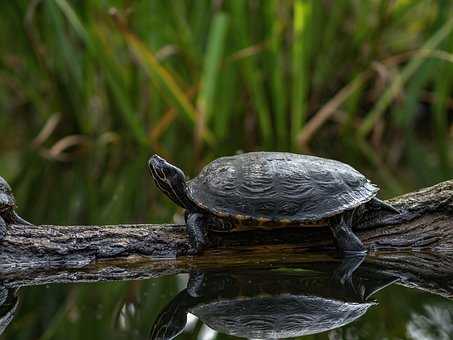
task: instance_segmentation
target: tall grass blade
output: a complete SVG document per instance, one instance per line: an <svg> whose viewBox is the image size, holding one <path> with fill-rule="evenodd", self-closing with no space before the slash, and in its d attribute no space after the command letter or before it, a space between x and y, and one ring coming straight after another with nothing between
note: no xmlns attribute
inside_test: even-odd
<svg viewBox="0 0 453 340"><path fill-rule="evenodd" d="M364 120L358 131L359 136L362 138L366 136L372 129L376 121L384 114L385 110L389 107L396 96L404 85L410 78L421 66L429 55L429 51L436 48L447 37L452 33L453 27L453 18L450 18L422 47L409 63L404 67L399 76L395 78L388 88L383 94Z"/></svg>
<svg viewBox="0 0 453 340"><path fill-rule="evenodd" d="M308 67L310 48L310 18L312 14L312 0L294 0L293 36L292 57L292 75L293 79L292 86L291 131L291 137L293 148L297 146L297 136L304 124L306 117L308 94L309 76L308 71Z"/></svg>
<svg viewBox="0 0 453 340"><path fill-rule="evenodd" d="M66 0L54 0L73 28L80 38L87 44L89 44L90 40L88 36L88 34L83 25L80 21L77 15L74 11L72 7L70 5Z"/></svg>
<svg viewBox="0 0 453 340"><path fill-rule="evenodd" d="M236 99L238 89L237 88L237 70L232 63L226 62L219 75L221 79L219 82L219 88L215 96L215 101L216 105L215 112L215 118L212 119L213 128L215 132L216 137L220 140L230 137L233 134L230 128L234 122L234 118L237 118L236 108L238 107L238 103ZM229 150L225 150L226 153Z"/></svg>
<svg viewBox="0 0 453 340"><path fill-rule="evenodd" d="M448 104L453 84L453 69L452 65L446 62L442 62L436 69L436 75L434 81L433 93L435 94L433 106L434 114L434 125L435 137L439 158L442 177L447 179L451 174L451 167L449 161L448 129ZM450 50L453 48L453 39L451 35L448 42Z"/></svg>
<svg viewBox="0 0 453 340"><path fill-rule="evenodd" d="M297 139L300 147L306 147L316 132L338 109L341 105L361 87L362 87L367 77L369 77L369 72L365 72L355 77L351 82L344 87L316 113L313 116L299 133Z"/></svg>
<svg viewBox="0 0 453 340"><path fill-rule="evenodd" d="M224 50L228 25L228 16L223 13L219 13L214 16L212 23L212 27L209 36L203 71L201 77L201 88L197 100L198 119L197 120L197 136L199 140L206 130L206 125L213 113L213 103L219 79L219 69Z"/></svg>
<svg viewBox="0 0 453 340"><path fill-rule="evenodd" d="M142 41L138 39L135 35L124 27L123 26L120 30L128 44L135 53L137 57L145 68L151 78L157 81L158 84L163 87L170 96L171 102L177 106L189 121L193 124L195 124L197 114L195 108L185 96L183 90L178 85L169 70L160 65L154 54L146 47ZM206 128L203 134L203 138L210 144L213 144L214 138Z"/></svg>
<svg viewBox="0 0 453 340"><path fill-rule="evenodd" d="M286 108L287 102L287 92L285 88L285 63L284 54L282 50L284 45L284 23L281 16L279 13L279 9L283 12L285 9L286 3L272 0L267 2L269 19L271 23L270 51L271 55L270 60L270 70L272 78L272 91L273 107L278 148L283 150L288 148L289 135L288 131L289 127Z"/></svg>
<svg viewBox="0 0 453 340"><path fill-rule="evenodd" d="M271 118L266 99L262 79L263 76L260 69L257 64L257 58L252 57L248 58L245 58L241 60L244 80L250 89L251 95L251 100L258 115L259 125L263 145L267 148L271 148L273 143ZM232 18L234 18L235 35L241 49L247 48L251 46L250 37L248 30L249 23L250 23L246 9L247 2L240 0L234 0L229 3L232 5Z"/></svg>

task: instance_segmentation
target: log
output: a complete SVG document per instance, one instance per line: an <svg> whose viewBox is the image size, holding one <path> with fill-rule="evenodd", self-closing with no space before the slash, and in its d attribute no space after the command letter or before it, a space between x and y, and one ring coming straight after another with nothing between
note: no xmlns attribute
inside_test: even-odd
<svg viewBox="0 0 453 340"><path fill-rule="evenodd" d="M25 268L1 272L0 290L4 288L9 290L29 286L68 283L140 280L153 279L165 276L195 272L242 270L241 271L284 267L288 268L310 270L332 270L340 264L341 260L332 253L307 253L298 249L276 246L271 251L258 253L254 251L238 252L224 252L210 253L209 256L185 257L174 259L151 259L141 256L135 256L120 260L106 259L97 261L80 268ZM358 270L377 274L381 277L391 277L397 279L397 284L426 291L446 298L453 299L453 255L448 253L416 252L389 252L385 251L368 255ZM289 250L296 252L288 254Z"/></svg>
<svg viewBox="0 0 453 340"><path fill-rule="evenodd" d="M27 226L14 224L8 226L6 238L0 242L0 273L58 268L63 269L84 267L95 261L110 259L121 261L133 257L145 257L149 259L174 259L186 256L190 249L184 225L154 225L76 226L63 226L45 225ZM453 250L453 181L447 181L425 189L389 200L390 203L404 213L400 214L389 214L377 224L369 223L373 218L374 211L370 211L362 225L356 232L370 252L386 250L394 251L413 250L419 251L446 252ZM209 260L219 254L224 257L244 253L256 256L277 251L290 255L296 252L329 251L334 249L331 233L327 228L289 228L285 230L251 231L236 233L209 233L212 248L196 257Z"/></svg>

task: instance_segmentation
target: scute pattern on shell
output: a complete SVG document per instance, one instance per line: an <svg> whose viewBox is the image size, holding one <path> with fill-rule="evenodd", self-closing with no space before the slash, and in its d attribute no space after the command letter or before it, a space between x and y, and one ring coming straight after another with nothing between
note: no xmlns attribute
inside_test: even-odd
<svg viewBox="0 0 453 340"><path fill-rule="evenodd" d="M365 203L374 197L378 190L366 177L348 165L337 161L312 156L275 152L254 152L240 155L220 158L207 165L198 176L188 182L188 194L195 203L217 215L234 217L238 215L242 215L252 219L265 218L277 222L284 219L288 219L292 221L312 221L335 215Z"/></svg>
<svg viewBox="0 0 453 340"><path fill-rule="evenodd" d="M284 294L275 296L216 300L192 308L191 312L212 328L222 333L247 338L270 339L296 337L319 333L345 325L364 315L372 303L343 301L315 296L303 295Z"/></svg>

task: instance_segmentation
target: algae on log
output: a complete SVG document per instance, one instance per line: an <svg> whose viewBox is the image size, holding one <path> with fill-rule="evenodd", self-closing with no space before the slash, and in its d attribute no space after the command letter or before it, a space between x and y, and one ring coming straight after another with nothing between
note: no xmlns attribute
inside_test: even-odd
<svg viewBox="0 0 453 340"><path fill-rule="evenodd" d="M176 225L149 225L79 226L64 226L42 225L35 226L9 225L6 238L0 242L0 273L24 271L42 268L80 268L96 260L109 259L122 259L133 256L146 256L150 259L184 257L190 248L184 226ZM400 216L389 214L385 224L356 230L357 234L370 251L389 250L395 251L414 250L427 250L437 252L453 250L453 181L447 181L429 188L395 198L389 201L397 208L405 212ZM253 256L276 251L283 252L290 258L295 250L330 250L334 248L331 233L327 228L289 228L270 231L252 231L237 233L210 233L210 239L214 248L196 257L208 261L215 261L215 253L234 254L249 253Z"/></svg>

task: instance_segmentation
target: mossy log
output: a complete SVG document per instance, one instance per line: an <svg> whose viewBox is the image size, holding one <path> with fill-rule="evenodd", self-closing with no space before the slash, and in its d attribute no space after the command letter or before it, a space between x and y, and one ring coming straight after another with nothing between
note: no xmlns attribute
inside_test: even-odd
<svg viewBox="0 0 453 340"><path fill-rule="evenodd" d="M168 263L177 263L182 259L205 262L218 261L218 255L228 263L228 257L245 254L251 258L257 258L264 254L277 252L287 257L292 257L294 253L303 253L315 251L329 251L334 249L333 241L329 230L325 228L290 228L286 230L264 231L252 231L237 233L210 233L212 248L195 257L186 256L190 248L184 226L178 225L151 225L72 226L38 225L34 226L8 225L6 238L0 242L0 273L6 274L38 270L81 268L100 260L121 261L130 258L138 257ZM400 216L390 214L384 224L355 231L371 253L378 251L416 251L447 252L453 250L453 181L447 181L425 189L389 200L391 204L405 213Z"/></svg>

